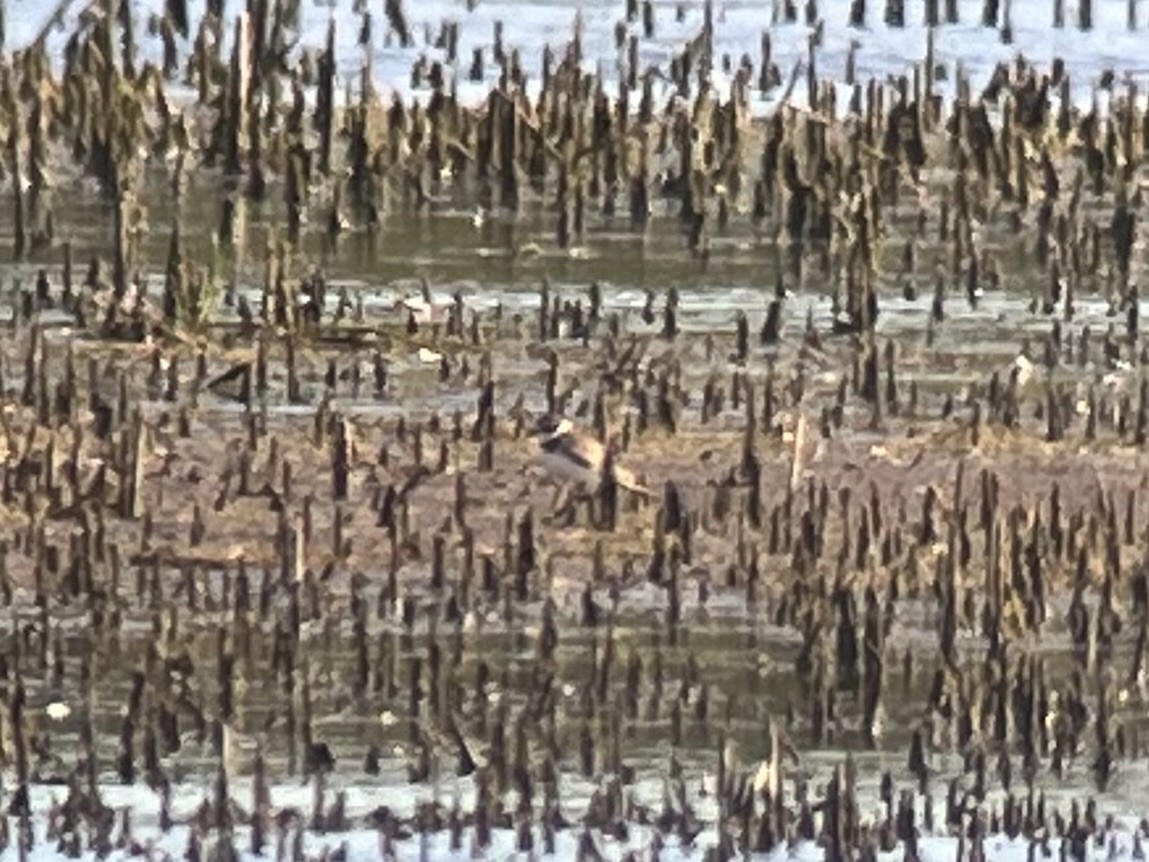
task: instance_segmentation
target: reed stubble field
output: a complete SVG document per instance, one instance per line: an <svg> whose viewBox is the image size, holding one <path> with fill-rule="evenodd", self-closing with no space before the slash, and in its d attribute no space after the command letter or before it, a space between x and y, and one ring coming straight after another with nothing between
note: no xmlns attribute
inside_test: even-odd
<svg viewBox="0 0 1149 862"><path fill-rule="evenodd" d="M636 61L670 6L619 3L617 79L588 70L577 27L532 70L496 30L486 52L462 58L452 48L467 14L415 33L400 2L354 9L364 44L430 45L435 55L411 69L412 99L382 93L366 49L361 74L340 72L334 35L301 48L295 4L256 0L234 15L170 2L152 16L111 0L59 11L69 39L61 59L36 42L4 48L0 85L4 234L0 518L2 854L321 858L497 856L674 858L817 853L825 857L1140 856L1149 597L1145 498L1149 389L1142 372L1143 181L1149 118L1133 80L1071 81L1062 65L1005 64L979 87L931 56L893 81L821 80L818 6L774 12L810 22L805 62L779 70L767 30L756 59L716 51L717 12L702 3L699 32L659 69ZM655 493L641 500L613 484L558 508L527 433L543 411L563 412L600 437ZM492 64L500 78L476 105L458 99L457 84ZM981 25L1009 38L1009 8L986 3ZM952 11L927 4L923 14L941 29ZM890 2L882 12L887 27L912 11ZM749 109L765 93L774 101L765 118ZM850 24L878 13L853 3Z"/></svg>

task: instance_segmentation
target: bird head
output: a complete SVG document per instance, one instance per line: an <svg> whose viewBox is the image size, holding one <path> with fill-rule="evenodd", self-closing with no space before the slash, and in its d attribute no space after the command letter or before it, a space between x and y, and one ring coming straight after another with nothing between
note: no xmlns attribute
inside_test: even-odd
<svg viewBox="0 0 1149 862"><path fill-rule="evenodd" d="M551 413L547 413L538 418L531 432L531 436L542 438L548 438L567 433L573 428L570 421L564 417Z"/></svg>

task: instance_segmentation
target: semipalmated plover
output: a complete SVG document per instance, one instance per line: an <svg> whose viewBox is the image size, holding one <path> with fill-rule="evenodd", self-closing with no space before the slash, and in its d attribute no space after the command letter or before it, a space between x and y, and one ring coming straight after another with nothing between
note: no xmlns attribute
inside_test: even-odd
<svg viewBox="0 0 1149 862"><path fill-rule="evenodd" d="M603 473L606 451L604 445L590 433L576 428L569 419L551 414L546 414L540 417L531 433L538 441L537 461L555 478L581 485L591 492L598 489ZM616 484L634 493L649 497L652 493L639 482L632 472L616 463L612 463L612 472Z"/></svg>

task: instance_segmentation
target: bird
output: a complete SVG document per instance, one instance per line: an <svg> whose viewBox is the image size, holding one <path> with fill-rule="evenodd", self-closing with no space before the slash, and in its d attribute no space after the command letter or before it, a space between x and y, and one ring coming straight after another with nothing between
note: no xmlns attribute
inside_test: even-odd
<svg viewBox="0 0 1149 862"><path fill-rule="evenodd" d="M598 489L603 475L607 452L606 447L590 433L575 427L569 419L548 412L538 419L531 433L538 443L537 461L548 473L559 480L579 484L592 492ZM632 472L612 461L612 472L615 483L620 487L646 497L651 497L651 491L641 484Z"/></svg>

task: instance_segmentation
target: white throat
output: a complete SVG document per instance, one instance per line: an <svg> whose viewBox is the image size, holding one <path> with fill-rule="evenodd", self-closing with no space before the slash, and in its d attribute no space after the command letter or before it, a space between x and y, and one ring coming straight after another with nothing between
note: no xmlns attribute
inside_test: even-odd
<svg viewBox="0 0 1149 862"><path fill-rule="evenodd" d="M547 436L553 439L553 438L573 433L574 429L573 423L567 418L564 417L559 420L555 430Z"/></svg>

